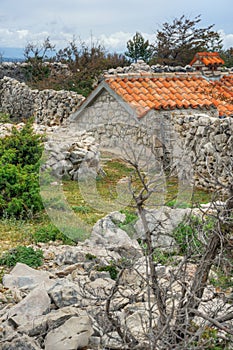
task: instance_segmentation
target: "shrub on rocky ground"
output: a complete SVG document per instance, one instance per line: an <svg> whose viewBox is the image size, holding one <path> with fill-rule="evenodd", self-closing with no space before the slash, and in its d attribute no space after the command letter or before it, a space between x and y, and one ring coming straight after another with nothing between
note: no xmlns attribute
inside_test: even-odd
<svg viewBox="0 0 233 350"><path fill-rule="evenodd" d="M32 127L32 123L29 121L20 131L13 127L11 135L5 137L0 140L0 216L4 216L27 217L39 211L43 208L42 201L39 192L40 192L39 185L39 163L42 153L42 143L41 136L34 134Z"/></svg>

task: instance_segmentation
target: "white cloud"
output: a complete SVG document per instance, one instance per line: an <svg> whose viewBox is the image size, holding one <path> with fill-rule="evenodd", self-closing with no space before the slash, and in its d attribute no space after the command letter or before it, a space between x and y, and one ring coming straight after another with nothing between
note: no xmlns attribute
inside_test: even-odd
<svg viewBox="0 0 233 350"><path fill-rule="evenodd" d="M223 31L225 30L220 29L222 30L219 30L219 33L223 39L223 43L224 49L229 49L227 48L233 47L233 34L227 34Z"/></svg>
<svg viewBox="0 0 233 350"><path fill-rule="evenodd" d="M19 40L27 38L29 35L29 31L27 30L18 30L17 29L16 34L18 34L18 38L21 39Z"/></svg>
<svg viewBox="0 0 233 350"><path fill-rule="evenodd" d="M86 41L89 45L91 42L91 40L95 42L99 42L99 43L104 45L104 46L108 51L125 52L127 48L127 42L131 39L132 39L135 34L135 32L133 33L120 31L109 35L103 34L98 37L97 36L89 37ZM141 33L145 40L149 40L150 44L154 43L155 39L155 34Z"/></svg>
<svg viewBox="0 0 233 350"><path fill-rule="evenodd" d="M43 43L46 38L49 37L51 41L51 43L56 45L56 49L62 48L68 45L69 42L73 40L74 33L66 30L66 28L58 28L52 31L47 30L33 32L25 28L17 29L0 28L0 47L12 48L10 47L24 48L30 42L34 43L39 45ZM110 52L116 51L117 52L125 52L127 48L127 42L133 37L136 32L122 31L118 31L110 34L90 35L87 37L80 37L88 46L92 42L101 44ZM225 49L233 46L233 34L229 33L227 35L222 28L219 33L223 39L223 44ZM155 34L145 33L147 32L141 32L144 38L152 44L155 42ZM78 38L77 36L77 43L79 43Z"/></svg>

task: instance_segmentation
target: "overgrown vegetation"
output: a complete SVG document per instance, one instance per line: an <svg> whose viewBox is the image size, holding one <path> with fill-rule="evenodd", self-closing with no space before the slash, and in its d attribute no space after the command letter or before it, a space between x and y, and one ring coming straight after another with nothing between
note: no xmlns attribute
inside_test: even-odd
<svg viewBox="0 0 233 350"><path fill-rule="evenodd" d="M30 63L30 66L25 67L25 73L28 83L31 87L41 89L70 90L86 96L93 90L104 70L121 66L127 65L128 61L124 55L115 53L108 53L104 47L97 42L91 44L91 48L82 40L77 41L74 37L66 47L55 52L55 46L53 45L48 37L41 46L38 46L33 43L29 43L26 47L24 51L26 62ZM67 63L70 73L67 75L62 74L50 75L51 71L49 67L44 65L44 61Z"/></svg>

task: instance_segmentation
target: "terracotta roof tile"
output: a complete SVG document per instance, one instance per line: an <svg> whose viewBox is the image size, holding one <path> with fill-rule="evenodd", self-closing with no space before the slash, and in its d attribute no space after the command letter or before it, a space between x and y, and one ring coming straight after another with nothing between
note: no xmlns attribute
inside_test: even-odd
<svg viewBox="0 0 233 350"><path fill-rule="evenodd" d="M165 77L153 77L149 78L148 75L144 77L133 77L123 78L115 77L107 78L106 81L110 88L116 93L125 101L129 103L136 111L140 117L146 113L151 109L155 109L194 108L207 108L214 107L218 109L220 116L225 115L233 115L233 75L223 77L223 78L218 81L208 81L199 76Z"/></svg>
<svg viewBox="0 0 233 350"><path fill-rule="evenodd" d="M198 60L205 64L206 66L211 65L220 65L224 64L224 60L220 57L218 52L197 52L190 64L191 65L193 65Z"/></svg>

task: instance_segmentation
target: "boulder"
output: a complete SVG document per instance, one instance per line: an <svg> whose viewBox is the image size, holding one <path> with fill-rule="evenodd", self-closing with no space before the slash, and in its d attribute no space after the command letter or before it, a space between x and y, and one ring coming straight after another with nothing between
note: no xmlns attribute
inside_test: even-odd
<svg viewBox="0 0 233 350"><path fill-rule="evenodd" d="M25 324L29 322L33 322L33 320L37 317L47 313L50 308L50 299L46 291L43 287L37 287L30 292L24 299L14 306L8 311L8 320L12 323L17 327Z"/></svg>
<svg viewBox="0 0 233 350"><path fill-rule="evenodd" d="M6 341L2 344L1 349L2 350L41 350L41 348L36 341L25 335L18 334L17 337L9 341Z"/></svg>
<svg viewBox="0 0 233 350"><path fill-rule="evenodd" d="M12 289L16 288L21 289L27 289L31 290L38 286L43 284L44 286L49 287L51 284L50 276L49 272L36 270L23 263L17 263L15 267L13 268L9 274L4 275L3 280L3 285L7 288Z"/></svg>
<svg viewBox="0 0 233 350"><path fill-rule="evenodd" d="M146 209L146 217L148 224L149 229L152 235L152 241L153 247L163 250L171 252L176 252L178 248L176 244L175 240L172 236L173 230L183 221L185 217L191 213L191 209L175 209L168 207L162 207L159 209ZM143 224L141 218L135 223L136 237L145 240L145 232Z"/></svg>
<svg viewBox="0 0 233 350"><path fill-rule="evenodd" d="M129 237L127 233L117 226L119 222L120 223L124 222L125 216L118 212L114 212L101 219L94 225L90 239L90 242L94 245L100 245L106 247L110 250L113 250L120 254L122 257L131 258L138 258L142 256L142 251L140 246L136 240Z"/></svg>
<svg viewBox="0 0 233 350"><path fill-rule="evenodd" d="M48 293L50 297L56 306L56 307L60 308L66 306L72 305L82 301L82 297L80 294L80 290L79 285L69 281L62 279L56 282L52 288L48 290Z"/></svg>
<svg viewBox="0 0 233 350"><path fill-rule="evenodd" d="M94 333L88 316L81 316L79 317L72 317L59 327L53 330L48 333L45 339L45 350L75 350L83 348L88 345L90 337Z"/></svg>

